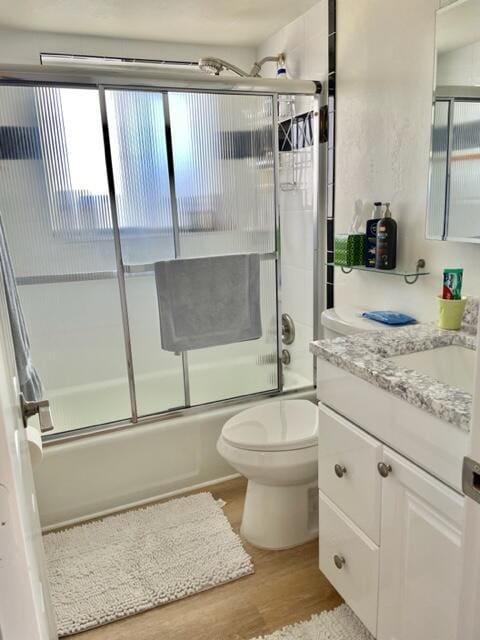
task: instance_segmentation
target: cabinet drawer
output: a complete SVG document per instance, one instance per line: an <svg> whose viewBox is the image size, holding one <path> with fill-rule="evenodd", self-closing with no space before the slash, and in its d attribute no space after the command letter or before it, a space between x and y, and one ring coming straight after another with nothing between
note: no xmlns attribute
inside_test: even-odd
<svg viewBox="0 0 480 640"><path fill-rule="evenodd" d="M376 635L377 619L378 591L379 548L357 527L325 496L319 491L319 557L320 569L348 604L374 636ZM338 568L335 561L340 564Z"/></svg>
<svg viewBox="0 0 480 640"><path fill-rule="evenodd" d="M382 444L334 412L320 404L319 409L319 441L318 454L319 460L318 481L319 489L331 500L364 532L378 545L380 541L380 517L381 479L376 466L381 460Z"/></svg>

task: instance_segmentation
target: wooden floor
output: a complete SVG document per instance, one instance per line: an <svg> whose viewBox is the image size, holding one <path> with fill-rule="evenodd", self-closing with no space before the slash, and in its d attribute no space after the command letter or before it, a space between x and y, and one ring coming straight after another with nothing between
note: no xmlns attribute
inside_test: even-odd
<svg viewBox="0 0 480 640"><path fill-rule="evenodd" d="M314 613L333 608L341 603L341 598L318 569L317 540L284 552L259 550L244 541L244 546L253 559L255 570L254 574L204 592L71 637L80 640L243 640L270 633L288 624L307 619ZM212 486L209 490L215 498L221 498L227 502L224 511L236 532L240 525L246 484L243 478Z"/></svg>

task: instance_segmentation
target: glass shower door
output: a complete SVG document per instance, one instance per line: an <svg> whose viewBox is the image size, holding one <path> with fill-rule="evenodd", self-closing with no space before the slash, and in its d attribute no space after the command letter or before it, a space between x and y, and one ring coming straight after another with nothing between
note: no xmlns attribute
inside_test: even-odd
<svg viewBox="0 0 480 640"><path fill-rule="evenodd" d="M206 403L249 394L278 389L277 326L277 270L274 174L274 136L271 97L209 93L113 90L105 91L119 231L126 275L127 297L134 367L134 376L139 416L179 407ZM161 349L158 304L153 266L156 261L193 257L225 255L236 253L259 253L261 257L261 290L262 338L258 340L174 354Z"/></svg>
<svg viewBox="0 0 480 640"><path fill-rule="evenodd" d="M95 89L0 86L0 211L5 229L30 338L33 358L49 398L56 432L130 418L131 413L111 216L109 201L98 93Z"/></svg>
<svg viewBox="0 0 480 640"><path fill-rule="evenodd" d="M33 358L49 396L57 432L121 421L184 407L279 389L277 289L278 273L273 100L271 96L173 91L51 87L1 86L0 91L0 206L31 341ZM260 339L176 354L161 349L159 315L153 263L169 259L255 253L261 256L260 279L262 334Z"/></svg>
<svg viewBox="0 0 480 640"><path fill-rule="evenodd" d="M188 368L190 404L195 405L279 388L277 345L278 336L277 299L277 276L274 151L275 145L272 98L268 96L209 93L168 92L179 230L179 255L183 258L241 253L258 253L261 257L261 296L262 338L256 340L191 351L188 355Z"/></svg>
<svg viewBox="0 0 480 640"><path fill-rule="evenodd" d="M165 133L164 93L155 91L105 90L119 232L124 266L135 386L138 414L146 415L185 406L185 400L182 357L161 349L157 295L153 265L157 261L175 258L175 245Z"/></svg>

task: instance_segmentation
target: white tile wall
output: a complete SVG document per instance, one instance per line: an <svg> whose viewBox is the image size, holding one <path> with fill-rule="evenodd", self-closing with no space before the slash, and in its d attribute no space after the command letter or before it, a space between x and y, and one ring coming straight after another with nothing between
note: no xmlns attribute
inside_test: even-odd
<svg viewBox="0 0 480 640"><path fill-rule="evenodd" d="M299 177L303 188L290 191L281 191L280 200L281 224L282 274L282 309L293 317L296 328L296 338L294 343L287 347L292 357L290 368L297 374L312 380L312 360L308 352L308 344L313 335L313 233L314 229L313 192L313 169L310 165ZM257 57L286 53L288 77L325 81L328 73L328 1L322 0L301 16L270 37L258 48ZM280 174L281 182L290 180L290 175L288 169L289 159L286 153L282 158L282 164L286 167ZM311 100L302 103L297 101L296 106L297 114L311 107ZM273 65L264 68L263 75L275 77L276 69ZM306 149L305 156L311 152Z"/></svg>

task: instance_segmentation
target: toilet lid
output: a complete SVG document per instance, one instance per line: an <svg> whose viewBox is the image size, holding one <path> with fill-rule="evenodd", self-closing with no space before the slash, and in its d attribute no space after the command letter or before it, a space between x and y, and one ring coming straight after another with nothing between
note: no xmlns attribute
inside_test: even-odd
<svg viewBox="0 0 480 640"><path fill-rule="evenodd" d="M307 400L282 400L254 407L241 412L226 422L222 430L222 436L227 443L238 448L260 451L281 451L298 449L310 447L317 444L317 409L314 403Z"/></svg>

